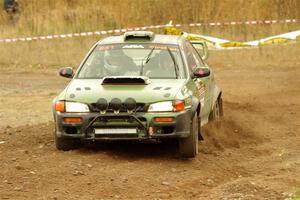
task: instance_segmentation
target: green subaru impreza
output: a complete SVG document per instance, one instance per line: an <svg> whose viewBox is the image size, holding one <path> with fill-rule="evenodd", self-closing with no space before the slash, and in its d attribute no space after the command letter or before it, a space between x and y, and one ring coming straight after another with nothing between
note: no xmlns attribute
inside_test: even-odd
<svg viewBox="0 0 300 200"><path fill-rule="evenodd" d="M180 154L184 157L195 157L198 152L198 139L202 139L200 128L210 120L218 120L222 114L222 105L221 90L216 86L213 73L194 47L184 36L157 35L152 32L140 31L132 31L120 36L111 36L96 43L92 48L75 73L72 68L64 68L59 71L61 76L72 79L68 85L53 101L53 110L55 125L55 139L57 150L68 150L76 148L85 140L154 140L161 141L174 139L178 140Z"/></svg>

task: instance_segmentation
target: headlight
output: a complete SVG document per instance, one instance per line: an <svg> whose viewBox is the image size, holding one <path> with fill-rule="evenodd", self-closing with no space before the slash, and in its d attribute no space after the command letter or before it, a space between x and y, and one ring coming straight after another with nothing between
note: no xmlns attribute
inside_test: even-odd
<svg viewBox="0 0 300 200"><path fill-rule="evenodd" d="M160 102L151 104L149 107L148 112L179 112L184 110L185 109L185 105L184 101L174 101L176 102L170 101L166 101L164 102Z"/></svg>
<svg viewBox="0 0 300 200"><path fill-rule="evenodd" d="M172 101L167 101L165 102L160 102L152 104L149 107L148 112L170 112L174 110L173 103Z"/></svg>
<svg viewBox="0 0 300 200"><path fill-rule="evenodd" d="M72 102L65 102L65 111L68 112L88 112L90 111L88 105L82 103Z"/></svg>

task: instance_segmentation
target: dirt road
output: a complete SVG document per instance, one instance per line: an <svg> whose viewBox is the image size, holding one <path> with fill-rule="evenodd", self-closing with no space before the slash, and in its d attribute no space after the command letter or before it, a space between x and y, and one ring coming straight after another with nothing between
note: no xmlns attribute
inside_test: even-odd
<svg viewBox="0 0 300 200"><path fill-rule="evenodd" d="M175 150L174 146L164 146L160 144L133 144L123 143L87 145L81 149L68 152L56 151L53 139L53 125L51 121L51 100L65 85L67 81L57 76L55 70L1 69L0 74L1 83L0 88L0 169L0 199L188 199L282 199L286 198L300 187L300 80L300 64L284 66L275 64L259 67L254 64L238 66L233 65L219 66L214 67L218 84L222 87L224 94L224 117L221 128L217 130L212 124L203 128L205 140L200 142L200 152L195 160L181 160Z"/></svg>

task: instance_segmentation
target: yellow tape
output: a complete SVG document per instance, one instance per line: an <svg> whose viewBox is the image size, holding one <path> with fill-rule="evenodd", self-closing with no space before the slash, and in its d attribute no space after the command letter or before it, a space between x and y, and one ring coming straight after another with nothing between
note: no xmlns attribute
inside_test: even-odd
<svg viewBox="0 0 300 200"><path fill-rule="evenodd" d="M251 47L252 45L247 44L240 42L224 42L226 43L221 43L220 46L223 47Z"/></svg>
<svg viewBox="0 0 300 200"><path fill-rule="evenodd" d="M182 35L182 32L179 30L173 27L170 27L166 28L166 29L165 33L169 35ZM213 45L217 44L216 43L210 40L200 37L192 36L188 34L187 38L186 36L187 40L198 40L205 41Z"/></svg>
<svg viewBox="0 0 300 200"><path fill-rule="evenodd" d="M200 37L188 35L186 38L188 39L186 40L199 40L204 41L211 44L211 45L215 45L216 43L212 41L202 37Z"/></svg>
<svg viewBox="0 0 300 200"><path fill-rule="evenodd" d="M179 30L173 27L168 27L167 29L166 27L165 34L170 35L182 35L182 32Z"/></svg>
<svg viewBox="0 0 300 200"><path fill-rule="evenodd" d="M241 42L231 41L220 43L217 41L210 40L204 37L199 36L192 34L188 34L188 32L186 36L187 40L199 40L207 42L210 48L218 48L237 47L252 47L268 45L273 44L286 43L294 40L299 41L300 41L300 35L296 36L296 39L286 38L283 36L278 36L278 38L268 39L265 41L261 42L257 41L257 43L251 44L250 44L246 42ZM179 30L173 27L168 27L165 32L166 34L173 35L182 35L183 33Z"/></svg>
<svg viewBox="0 0 300 200"><path fill-rule="evenodd" d="M263 42L259 43L259 45L268 45L278 43L285 43L290 41L293 39L285 38L272 38L274 39L267 40Z"/></svg>

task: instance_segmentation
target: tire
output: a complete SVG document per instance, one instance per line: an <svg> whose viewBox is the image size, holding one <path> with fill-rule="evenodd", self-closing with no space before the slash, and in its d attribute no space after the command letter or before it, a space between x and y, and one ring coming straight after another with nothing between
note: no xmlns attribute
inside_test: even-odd
<svg viewBox="0 0 300 200"><path fill-rule="evenodd" d="M198 139L199 141L203 141L204 139L201 132L201 119L198 115Z"/></svg>
<svg viewBox="0 0 300 200"><path fill-rule="evenodd" d="M217 100L214 104L214 106L209 116L210 121L220 121L222 114L223 116L222 102L222 98L218 99Z"/></svg>
<svg viewBox="0 0 300 200"><path fill-rule="evenodd" d="M190 130L190 134L187 138L183 138L179 139L179 150L181 157L188 158L194 158L198 153L198 138L199 130L198 132L199 126L199 125L197 113L196 113L192 121Z"/></svg>
<svg viewBox="0 0 300 200"><path fill-rule="evenodd" d="M222 102L222 98L220 97L215 103L213 108L210 114L209 118L211 122L215 123L216 127L219 128L221 127L221 118L223 115L223 109Z"/></svg>
<svg viewBox="0 0 300 200"><path fill-rule="evenodd" d="M81 143L80 144L80 140L76 139L61 137L57 137L56 132L55 133L55 140L56 148L59 150L66 151L73 150L79 148Z"/></svg>

